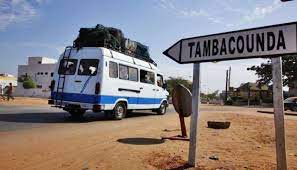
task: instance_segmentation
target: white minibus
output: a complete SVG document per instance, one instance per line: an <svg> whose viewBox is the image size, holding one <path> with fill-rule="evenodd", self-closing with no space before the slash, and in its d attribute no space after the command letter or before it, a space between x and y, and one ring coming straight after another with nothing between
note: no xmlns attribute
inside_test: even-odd
<svg viewBox="0 0 297 170"><path fill-rule="evenodd" d="M169 94L166 88L163 76L155 65L149 62L103 47L84 47L80 49L71 47L67 47L61 56L57 65L51 85L51 96L49 100L49 104L62 108L73 116L82 116L88 110L92 110L95 112L99 112L103 111L114 118L119 120L125 117L127 113L136 110L151 110L161 115L165 114L168 103L167 99Z"/></svg>

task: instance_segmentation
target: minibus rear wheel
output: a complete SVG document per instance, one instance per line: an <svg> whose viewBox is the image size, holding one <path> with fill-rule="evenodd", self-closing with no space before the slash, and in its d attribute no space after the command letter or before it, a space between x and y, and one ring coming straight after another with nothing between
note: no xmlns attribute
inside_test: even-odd
<svg viewBox="0 0 297 170"><path fill-rule="evenodd" d="M126 115L127 111L127 108L125 104L126 103L120 102L119 103L118 102L112 111L112 113L113 119L118 120L119 120L123 119Z"/></svg>
<svg viewBox="0 0 297 170"><path fill-rule="evenodd" d="M87 110L79 109L75 109L67 111L69 112L69 115L70 113L72 117L75 118L79 118L83 117L83 116L86 111Z"/></svg>

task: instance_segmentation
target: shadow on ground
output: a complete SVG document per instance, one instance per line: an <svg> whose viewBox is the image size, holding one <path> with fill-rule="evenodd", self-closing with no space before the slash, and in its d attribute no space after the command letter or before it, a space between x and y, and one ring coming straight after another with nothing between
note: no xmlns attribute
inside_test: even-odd
<svg viewBox="0 0 297 170"><path fill-rule="evenodd" d="M150 145L161 144L165 142L165 141L161 139L151 138L124 138L116 140L121 143L127 144L138 145Z"/></svg>
<svg viewBox="0 0 297 170"><path fill-rule="evenodd" d="M91 112L86 113L83 117L79 118L74 118L70 116L67 112L56 112L54 113L18 113L0 114L0 121L7 122L28 123L75 123L73 122L80 123L85 123L97 121L116 121L111 119L104 116L104 113L95 113ZM149 112L133 112L127 116L128 119L133 118L145 116L151 116L156 115L156 114Z"/></svg>
<svg viewBox="0 0 297 170"><path fill-rule="evenodd" d="M256 112L261 113L274 114L274 112L272 111L259 110ZM297 116L297 112L293 113L294 112L286 112L285 110L284 114L287 115L293 116Z"/></svg>

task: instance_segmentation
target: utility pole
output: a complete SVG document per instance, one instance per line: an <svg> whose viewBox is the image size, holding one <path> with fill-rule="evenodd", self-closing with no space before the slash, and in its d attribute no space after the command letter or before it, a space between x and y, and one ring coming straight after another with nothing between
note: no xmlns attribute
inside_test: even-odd
<svg viewBox="0 0 297 170"><path fill-rule="evenodd" d="M228 90L230 93L231 81L231 65L229 68L229 75L228 79L229 77L228 82Z"/></svg>
<svg viewBox="0 0 297 170"><path fill-rule="evenodd" d="M250 106L250 82L248 82L248 106Z"/></svg>
<svg viewBox="0 0 297 170"><path fill-rule="evenodd" d="M229 77L228 79L229 75L229 71L227 69L226 71L226 83L225 87L226 85L225 90L225 103L227 101L228 95L228 83Z"/></svg>

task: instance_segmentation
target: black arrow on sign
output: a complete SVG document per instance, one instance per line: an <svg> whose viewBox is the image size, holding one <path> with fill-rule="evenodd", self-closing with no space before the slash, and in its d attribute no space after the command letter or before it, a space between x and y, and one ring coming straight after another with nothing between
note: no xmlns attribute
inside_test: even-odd
<svg viewBox="0 0 297 170"><path fill-rule="evenodd" d="M182 39L181 39L166 50L163 53L164 55L181 64L181 60L182 44Z"/></svg>

